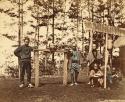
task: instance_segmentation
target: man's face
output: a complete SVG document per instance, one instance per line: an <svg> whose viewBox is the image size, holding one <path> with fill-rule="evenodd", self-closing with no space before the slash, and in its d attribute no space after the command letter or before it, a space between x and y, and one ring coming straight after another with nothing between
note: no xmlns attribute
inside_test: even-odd
<svg viewBox="0 0 125 102"><path fill-rule="evenodd" d="M29 40L25 39L27 40L24 41L25 45L29 45Z"/></svg>
<svg viewBox="0 0 125 102"><path fill-rule="evenodd" d="M98 69L98 68L97 64L94 64L94 69Z"/></svg>
<svg viewBox="0 0 125 102"><path fill-rule="evenodd" d="M96 45L93 45L93 49L96 49Z"/></svg>
<svg viewBox="0 0 125 102"><path fill-rule="evenodd" d="M76 46L73 46L73 50L76 50Z"/></svg>

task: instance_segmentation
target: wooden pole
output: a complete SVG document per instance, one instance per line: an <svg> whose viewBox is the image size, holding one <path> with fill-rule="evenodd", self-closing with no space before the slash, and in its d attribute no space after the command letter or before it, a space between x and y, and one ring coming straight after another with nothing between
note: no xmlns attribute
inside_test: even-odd
<svg viewBox="0 0 125 102"><path fill-rule="evenodd" d="M38 50L34 50L34 63L35 75L35 87L38 87L39 85L39 54Z"/></svg>
<svg viewBox="0 0 125 102"><path fill-rule="evenodd" d="M64 52L64 60L63 73L63 85L67 85L68 78L67 65L68 61L67 57L67 53Z"/></svg>
<svg viewBox="0 0 125 102"><path fill-rule="evenodd" d="M107 77L107 69L108 57L107 44L108 38L108 34L106 34L105 49L105 65L104 78L104 88L108 87L107 86L107 81L106 83Z"/></svg>

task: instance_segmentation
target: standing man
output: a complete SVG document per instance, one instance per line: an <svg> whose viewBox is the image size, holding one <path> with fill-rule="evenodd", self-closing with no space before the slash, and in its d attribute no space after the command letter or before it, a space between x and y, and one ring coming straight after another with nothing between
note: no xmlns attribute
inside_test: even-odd
<svg viewBox="0 0 125 102"><path fill-rule="evenodd" d="M27 79L28 87L32 88L33 86L31 83L31 51L33 51L32 47L29 46L30 39L27 37L25 37L24 40L24 45L21 46L17 48L14 52L15 56L17 56L18 57L20 62L19 61L20 65L20 83L19 87L21 88L24 87L24 80L25 70L27 74Z"/></svg>
<svg viewBox="0 0 125 102"><path fill-rule="evenodd" d="M78 85L77 80L79 72L80 66L80 53L77 49L76 47L78 46L74 45L73 46L73 50L71 52L71 64L70 68L71 74L71 85L69 86Z"/></svg>
<svg viewBox="0 0 125 102"><path fill-rule="evenodd" d="M95 44L93 44L93 46L91 47L93 47L91 52L88 53L87 58L89 69L90 70L92 70L90 69L94 67L92 66L96 63L98 63L97 60L98 62L97 57L97 48Z"/></svg>

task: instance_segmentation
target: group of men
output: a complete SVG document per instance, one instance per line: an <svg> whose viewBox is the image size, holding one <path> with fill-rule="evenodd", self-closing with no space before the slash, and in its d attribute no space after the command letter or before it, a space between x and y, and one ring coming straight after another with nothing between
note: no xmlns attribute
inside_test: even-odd
<svg viewBox="0 0 125 102"><path fill-rule="evenodd" d="M21 88L25 86L27 86L31 88L34 87L32 83L31 82L31 68L32 70L31 65L31 52L33 51L33 47L29 46L30 40L27 36L24 40L24 45L20 46L16 49L15 48L14 54L18 57L20 66L20 83L19 87ZM74 44L71 49L68 54L68 65L70 70L71 78L71 82L70 86L77 85L78 85L77 80L80 68L81 68L81 53L78 49L76 44ZM101 72L96 66L95 68L94 65L101 65L102 60L97 58L97 54L96 47L94 47L91 54L92 54L93 57L88 57L91 63L89 63L90 77L90 83L93 85L91 86L95 85L91 83L96 80L94 79L98 79L97 77L95 78L94 76L94 78L92 77L96 74L96 70L98 70L100 71L97 71L98 72ZM102 86L103 82L103 72L99 78L99 84L100 83ZM24 80L25 70L27 74L27 84L24 83ZM95 74L91 74L91 72L94 73L95 73ZM90 60L93 59L95 60ZM100 56L99 58L101 58ZM100 67L101 69L101 66Z"/></svg>

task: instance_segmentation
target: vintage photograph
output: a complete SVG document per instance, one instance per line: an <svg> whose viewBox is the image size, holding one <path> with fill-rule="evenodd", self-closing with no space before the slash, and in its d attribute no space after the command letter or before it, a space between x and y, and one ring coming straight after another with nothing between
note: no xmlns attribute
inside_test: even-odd
<svg viewBox="0 0 125 102"><path fill-rule="evenodd" d="M125 0L0 0L0 102L125 102Z"/></svg>

